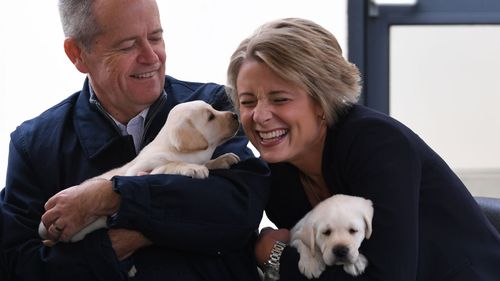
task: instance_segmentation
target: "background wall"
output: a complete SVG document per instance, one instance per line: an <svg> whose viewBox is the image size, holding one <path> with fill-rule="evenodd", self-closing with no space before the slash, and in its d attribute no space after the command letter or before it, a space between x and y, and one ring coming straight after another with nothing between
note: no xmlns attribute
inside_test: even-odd
<svg viewBox="0 0 500 281"><path fill-rule="evenodd" d="M307 2L299 0L256 0L252 1L232 0L158 0L165 36L167 52L167 74L185 80L225 83L225 75L229 57L241 40L253 32L260 24L273 19L284 17L304 17L315 21L330 30L337 38L344 51L347 50L347 0L315 0ZM0 1L0 190L4 187L7 162L9 135L22 121L36 116L44 110L60 101L72 93L80 90L85 76L77 71L64 54L63 47L64 38L60 25L56 0ZM400 112L407 113L416 104L410 99L419 96L408 90L408 81L393 76L395 82L403 81L390 91L401 89L406 96L399 96L402 105L399 112L392 112L418 133L442 156L455 168L462 168L453 158L463 153L447 153L447 147L456 143L444 138L446 147L441 146L442 139L435 139L426 132L435 121L425 122L421 114L408 119ZM473 176L462 174L465 181L481 187L472 191L476 194L500 197L497 184L500 179L495 178L491 182L491 175L487 174L488 181L484 181L484 173L478 177L476 172ZM411 65L413 41L404 39L406 45L398 50L406 51L393 61L404 61L403 65ZM376 0L381 4L415 4L415 0ZM490 120L484 125L498 127L498 117L494 123ZM409 73L405 70L392 73L401 75ZM432 101L423 100L421 105L431 104ZM486 183L495 182L495 186L490 188ZM427 34L422 42L427 42L429 34ZM440 130L440 135L447 134ZM434 49L427 53L435 53ZM498 177L496 172L493 176Z"/></svg>
<svg viewBox="0 0 500 281"><path fill-rule="evenodd" d="M226 69L230 56L241 40L248 36L261 24L269 20L284 17L304 17L315 21L324 26L335 34L344 50L346 50L346 36L347 0L315 0L314 4L299 0L275 0L271 1L259 0L250 1L232 0L158 0L167 49L167 74L183 80L225 83ZM0 6L0 34L1 38L0 51L0 190L5 184L5 174L7 162L9 135L22 121L36 116L72 93L81 89L85 75L78 72L64 54L63 47L64 38L58 15L57 0L26 0L24 1L1 1Z"/></svg>
<svg viewBox="0 0 500 281"><path fill-rule="evenodd" d="M316 0L309 2L298 0L256 0L252 1L232 0L157 0L163 25L167 52L166 73L183 80L225 83L226 69L230 56L241 40L249 35L260 25L269 20L285 17L303 17L313 20L327 28L336 36L342 48L346 51L347 13L347 0ZM72 93L81 89L85 76L77 71L65 55L63 48L64 38L60 24L56 0L0 1L0 34L2 43L0 45L0 190L5 186L5 173L7 166L9 135L22 121L36 116L49 107L57 103ZM271 225L265 216L260 227Z"/></svg>

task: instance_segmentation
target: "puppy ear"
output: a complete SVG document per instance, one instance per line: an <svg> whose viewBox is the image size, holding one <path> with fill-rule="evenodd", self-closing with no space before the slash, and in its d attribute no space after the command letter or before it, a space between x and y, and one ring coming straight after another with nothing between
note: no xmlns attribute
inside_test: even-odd
<svg viewBox="0 0 500 281"><path fill-rule="evenodd" d="M196 129L191 120L187 119L184 123L178 124L172 133L171 141L174 147L179 151L183 153L191 152L195 151L204 150L208 148L208 142L204 136Z"/></svg>
<svg viewBox="0 0 500 281"><path fill-rule="evenodd" d="M369 239L372 233L372 223L373 215L374 211L372 201L368 199L365 199L365 206L366 207L362 208L363 212L363 217L365 224L365 238L368 239Z"/></svg>
<svg viewBox="0 0 500 281"><path fill-rule="evenodd" d="M316 231L314 225L309 223L308 225L307 223L302 226L302 228L301 232L299 236L300 239L303 243L309 250L312 256L314 257L316 253L316 245L315 240L316 234L315 236Z"/></svg>

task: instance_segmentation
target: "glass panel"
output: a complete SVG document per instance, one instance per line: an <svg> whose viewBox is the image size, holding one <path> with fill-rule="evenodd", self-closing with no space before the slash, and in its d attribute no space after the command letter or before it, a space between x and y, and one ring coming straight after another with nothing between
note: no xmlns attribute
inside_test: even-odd
<svg viewBox="0 0 500 281"><path fill-rule="evenodd" d="M440 154L462 179L474 195L500 197L500 112L498 108L500 104L500 25L458 25L404 26L391 26L390 34L390 114L410 127L418 134L436 151Z"/></svg>

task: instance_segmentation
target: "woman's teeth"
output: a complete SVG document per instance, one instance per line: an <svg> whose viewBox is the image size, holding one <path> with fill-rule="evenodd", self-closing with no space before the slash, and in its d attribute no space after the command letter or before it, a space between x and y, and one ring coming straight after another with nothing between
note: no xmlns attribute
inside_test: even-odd
<svg viewBox="0 0 500 281"><path fill-rule="evenodd" d="M279 137L286 134L287 132L287 130L281 129L279 130L277 130L269 132L259 132L259 136L264 140L275 138Z"/></svg>

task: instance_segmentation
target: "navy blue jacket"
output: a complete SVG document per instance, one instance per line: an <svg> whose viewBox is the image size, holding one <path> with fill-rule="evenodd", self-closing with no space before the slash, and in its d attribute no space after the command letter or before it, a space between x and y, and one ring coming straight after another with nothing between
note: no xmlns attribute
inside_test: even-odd
<svg viewBox="0 0 500 281"><path fill-rule="evenodd" d="M489 222L464 185L439 156L408 128L391 118L360 105L356 105L341 118L334 128L330 128L327 134L322 162L323 175L332 194L346 194L365 197L372 200L374 205L373 232L371 238L363 242L360 250L370 261L365 273L355 278L345 273L341 266L331 266L320 276L320 280L427 281L487 281L500 280L500 236ZM299 179L296 168L288 164L270 164L272 175L271 199L265 213L280 228L291 228L311 207ZM298 272L298 252L287 246L281 258L281 281L296 280L308 280Z"/></svg>
<svg viewBox="0 0 500 281"><path fill-rule="evenodd" d="M2 192L1 211L3 221L2 240L8 268L13 280L127 280L126 273L132 263L138 270L135 280L258 280L252 246L269 191L269 171L267 165L254 157L247 147L247 139L240 134L216 150L214 157L226 152L235 152L243 161L228 170L212 170L208 179L201 180L177 175L156 175L137 177L114 177L114 186L122 199L119 211L112 221L112 227L138 230L153 242L152 246L139 250L129 260L118 262L105 229L95 231L78 243L59 243L52 247L43 246L37 232L45 201L61 190L124 164L136 156L132 136L121 136L115 124L93 103L89 103L89 89L87 81L82 91L75 94L33 119L23 123L11 134L11 138L6 186ZM219 110L231 108L222 85L180 82L167 76L165 84L166 95L162 95L150 108L145 124L144 145L152 140L163 125L171 108L179 103L198 99L205 100Z"/></svg>

